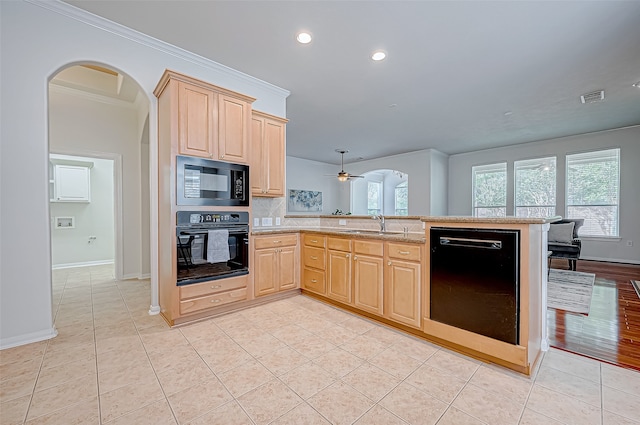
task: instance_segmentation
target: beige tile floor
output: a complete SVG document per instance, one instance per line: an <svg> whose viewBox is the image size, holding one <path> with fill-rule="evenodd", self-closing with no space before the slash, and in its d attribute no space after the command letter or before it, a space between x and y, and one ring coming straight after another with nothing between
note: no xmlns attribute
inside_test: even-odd
<svg viewBox="0 0 640 425"><path fill-rule="evenodd" d="M169 329L159 316L148 316L149 281L115 281L109 266L54 271L53 289L58 336L52 340L0 351L0 424L235 424L414 424L471 425L640 424L640 373L554 350L547 353L535 378L528 378L409 337L303 296L291 298L180 328Z"/></svg>

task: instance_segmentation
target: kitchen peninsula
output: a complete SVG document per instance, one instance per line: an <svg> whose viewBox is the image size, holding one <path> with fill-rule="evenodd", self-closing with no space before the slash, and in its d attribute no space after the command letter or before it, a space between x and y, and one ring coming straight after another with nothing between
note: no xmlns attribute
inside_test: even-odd
<svg viewBox="0 0 640 425"><path fill-rule="evenodd" d="M503 218L447 217L386 217L386 228L383 232L378 223L367 216L286 216L282 228L255 228L252 233L256 249L276 244L287 235L290 239L299 233L299 274L302 293L352 312L368 317L414 335L461 352L508 367L525 374L531 374L542 351L546 349L546 329L544 325L546 305L546 234L549 220L508 217ZM463 287L459 300L441 298L432 277L436 268L432 262L439 242L445 250L460 247L449 260L454 265L447 291ZM496 253L509 247L509 240L499 240L505 233L514 235L516 243L512 244L511 269L504 278L481 275L505 268L505 258L493 265L484 260L476 271L464 252L470 246L480 245L480 251L470 255L479 258L490 258ZM476 328L474 324L466 325L455 317L458 310L464 313L474 310L474 301L481 317L488 316L486 329ZM477 235L471 238L447 237L439 241L431 237L436 229ZM511 323L510 339L492 334L494 328L503 327ZM260 280L260 261L253 262L256 286ZM437 317L438 311L446 311L451 314ZM474 315L458 314L462 319L467 318ZM449 304L449 310L439 307ZM501 314L502 303L507 307Z"/></svg>

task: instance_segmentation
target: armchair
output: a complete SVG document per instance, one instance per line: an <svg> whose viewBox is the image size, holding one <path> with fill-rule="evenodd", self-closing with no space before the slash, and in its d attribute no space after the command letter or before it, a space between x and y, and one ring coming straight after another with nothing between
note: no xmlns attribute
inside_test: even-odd
<svg viewBox="0 0 640 425"><path fill-rule="evenodd" d="M570 270L576 271L576 260L579 259L581 250L581 241L578 236L578 230L584 223L584 219L563 219L549 224L551 225L548 233L548 249L551 253L549 258L564 258L568 260Z"/></svg>

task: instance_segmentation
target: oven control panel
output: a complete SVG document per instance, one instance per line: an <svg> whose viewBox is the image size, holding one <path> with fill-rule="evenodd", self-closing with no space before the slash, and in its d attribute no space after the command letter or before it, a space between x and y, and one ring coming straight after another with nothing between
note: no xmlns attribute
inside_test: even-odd
<svg viewBox="0 0 640 425"><path fill-rule="evenodd" d="M249 221L248 212L207 212L185 211L179 211L177 214L177 226L200 225L231 224L248 224Z"/></svg>

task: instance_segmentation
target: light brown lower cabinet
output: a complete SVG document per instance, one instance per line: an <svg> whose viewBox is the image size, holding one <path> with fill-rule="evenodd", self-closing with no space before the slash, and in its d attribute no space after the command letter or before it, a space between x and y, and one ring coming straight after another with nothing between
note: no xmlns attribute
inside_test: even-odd
<svg viewBox="0 0 640 425"><path fill-rule="evenodd" d="M348 304L352 303L352 291L351 276L352 272L351 261L351 254L349 250L345 251L333 249L329 249L341 239L332 238L328 238L327 261L327 296L335 300ZM344 248L347 248L351 245L345 245Z"/></svg>
<svg viewBox="0 0 640 425"><path fill-rule="evenodd" d="M256 297L275 293L281 291L298 287L298 252L297 235L280 235L278 236L257 236L254 240L254 261L255 266L254 283L254 293Z"/></svg>
<svg viewBox="0 0 640 425"><path fill-rule="evenodd" d="M367 255L357 254L353 258L354 270L353 274L354 290L355 295L354 300L354 306L363 310L383 316L383 278L384 274L383 269L384 262L382 257L376 257Z"/></svg>

